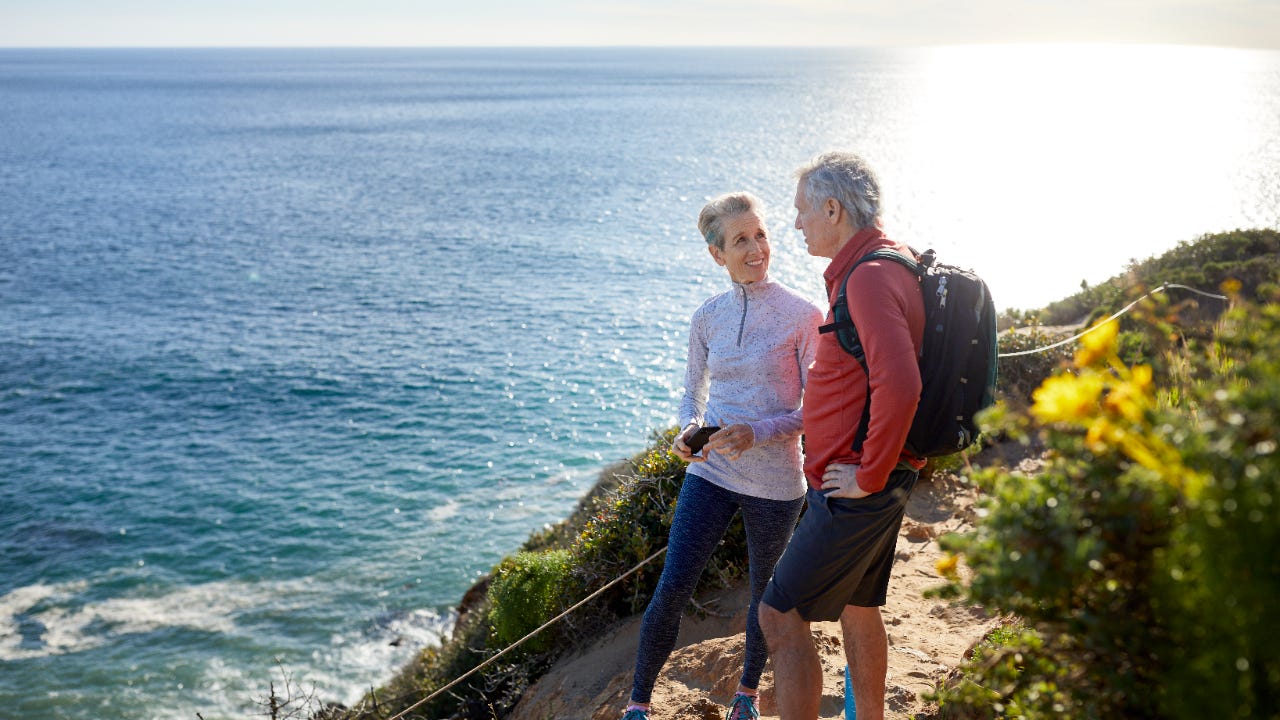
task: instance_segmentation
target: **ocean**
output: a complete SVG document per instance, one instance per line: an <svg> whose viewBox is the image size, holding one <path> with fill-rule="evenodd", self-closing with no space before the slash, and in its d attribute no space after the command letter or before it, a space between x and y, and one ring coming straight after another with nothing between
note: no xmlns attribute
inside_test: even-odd
<svg viewBox="0 0 1280 720"><path fill-rule="evenodd" d="M673 421L681 389L688 317L703 298L727 288L727 276L704 252L694 224L701 205L718 193L747 188L766 200L773 237L772 276L818 298L821 268L792 228L793 169L819 151L839 147L863 152L881 174L889 233L984 274L1000 308L1034 308L1123 271L1126 264L1207 232L1280 224L1280 52L1177 47L1015 46L864 50L700 49L0 50L0 718L245 718L284 674L325 700L350 703L447 630L462 591L537 529L565 517L606 465L632 455Z"/></svg>

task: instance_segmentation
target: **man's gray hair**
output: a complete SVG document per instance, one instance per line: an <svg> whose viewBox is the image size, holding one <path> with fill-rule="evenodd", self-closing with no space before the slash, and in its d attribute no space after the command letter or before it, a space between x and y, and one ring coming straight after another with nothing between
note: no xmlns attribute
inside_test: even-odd
<svg viewBox="0 0 1280 720"><path fill-rule="evenodd" d="M876 225L880 219L881 195L878 179L864 159L855 153L838 151L821 154L795 172L805 200L812 207L816 207L829 198L835 199L852 218L856 229L862 229Z"/></svg>
<svg viewBox="0 0 1280 720"><path fill-rule="evenodd" d="M723 250L725 246L725 239L723 235L723 224L726 219L753 210L763 215L763 204L761 200L749 192L736 192L722 195L709 202L701 211L698 218L698 228L706 243Z"/></svg>

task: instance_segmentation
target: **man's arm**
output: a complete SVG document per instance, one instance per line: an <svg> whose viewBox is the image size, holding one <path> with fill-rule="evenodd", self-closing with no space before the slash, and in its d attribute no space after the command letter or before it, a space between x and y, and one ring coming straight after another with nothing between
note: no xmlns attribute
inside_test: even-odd
<svg viewBox="0 0 1280 720"><path fill-rule="evenodd" d="M922 386L912 325L922 325L923 303L914 274L908 269L890 261L870 261L857 268L847 287L850 313L864 348L869 379L870 416L856 477L857 485L869 494L883 489L891 472L898 462L917 407Z"/></svg>

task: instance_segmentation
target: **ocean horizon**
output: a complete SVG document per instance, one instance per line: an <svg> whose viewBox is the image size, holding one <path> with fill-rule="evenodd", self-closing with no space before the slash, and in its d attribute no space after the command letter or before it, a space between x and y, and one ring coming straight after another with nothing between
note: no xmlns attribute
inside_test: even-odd
<svg viewBox="0 0 1280 720"><path fill-rule="evenodd" d="M1280 225L1280 52L1167 46L976 46L903 49L670 48L270 49L0 49L0 526L0 718L228 718L249 716L283 667L324 701L351 703L449 630L453 608L470 585L535 531L567 516L604 467L633 455L676 419L690 315L702 300L729 287L695 230L698 209L718 193L747 189L764 199L772 238L771 276L818 300L824 262L808 256L793 226L793 169L824 149L849 148L867 156L884 184L886 232L986 277L1000 310L1039 308L1203 233Z"/></svg>

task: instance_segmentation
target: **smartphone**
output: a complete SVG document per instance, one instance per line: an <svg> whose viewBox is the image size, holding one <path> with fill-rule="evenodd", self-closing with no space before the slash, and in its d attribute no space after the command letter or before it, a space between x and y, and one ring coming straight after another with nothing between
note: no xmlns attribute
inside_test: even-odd
<svg viewBox="0 0 1280 720"><path fill-rule="evenodd" d="M720 430L720 426L706 426L700 428L688 438L685 442L692 454L696 454L700 452L712 434Z"/></svg>

